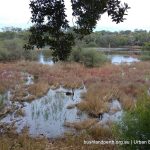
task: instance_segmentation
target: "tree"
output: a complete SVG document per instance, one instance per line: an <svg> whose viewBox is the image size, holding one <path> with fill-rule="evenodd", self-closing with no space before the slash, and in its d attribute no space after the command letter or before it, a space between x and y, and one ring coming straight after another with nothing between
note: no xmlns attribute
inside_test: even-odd
<svg viewBox="0 0 150 150"><path fill-rule="evenodd" d="M107 12L109 17L110 15L113 22L119 23L125 20L124 15L126 15L126 12L129 8L127 4L126 3L122 4L119 0L71 0L72 8L73 12L72 14L76 19L74 28L74 32L77 34L72 34L69 30L70 28L68 20L66 18L66 10L64 2L64 0L31 0L30 2L30 6L32 15L31 20L34 25L30 28L31 36L30 36L28 45L25 45L25 48L30 48L36 44L37 48L41 48L45 46L45 45L49 45L53 52L52 54L54 59L54 61L63 60L61 61L67 60L68 57L71 51L71 47L73 46L75 37L73 36L75 35L81 38L85 35L90 34L93 30L95 28L97 21L102 17L100 16L106 12Z"/></svg>

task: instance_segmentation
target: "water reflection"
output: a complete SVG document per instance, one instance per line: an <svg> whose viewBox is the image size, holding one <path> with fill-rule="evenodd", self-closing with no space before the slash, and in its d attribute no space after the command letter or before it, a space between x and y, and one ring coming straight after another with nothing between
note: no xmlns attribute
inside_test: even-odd
<svg viewBox="0 0 150 150"><path fill-rule="evenodd" d="M135 58L131 56L119 55L109 55L108 57L111 61L112 64L118 64L125 63L132 64L130 63L141 61L137 58ZM51 58L46 58L42 53L42 51L39 56L39 63L44 64L53 65L54 64Z"/></svg>
<svg viewBox="0 0 150 150"><path fill-rule="evenodd" d="M123 111L121 104L118 100L114 100L110 103L109 110L109 111L103 114L102 119L99 123L102 125L107 126L107 123L116 121L120 121L122 119Z"/></svg>
<svg viewBox="0 0 150 150"><path fill-rule="evenodd" d="M39 61L38 62L42 64L54 65L53 64L53 62L51 58L48 58L44 57L43 53L41 52L39 56Z"/></svg>
<svg viewBox="0 0 150 150"><path fill-rule="evenodd" d="M69 90L60 87L60 88L56 90L52 90L50 89L46 96L43 97L39 99L35 100L30 103L25 102L24 105L26 106L22 109L25 111L25 116L23 117L14 118L15 114L9 115L5 117L2 121L3 122L11 122L11 120L16 121L15 126L16 124L17 130L18 132L22 132L21 131L25 126L29 127L29 132L31 136L37 136L42 134L48 137L57 137L63 135L64 132L70 130L70 129L63 126L65 120L66 121L71 122L83 120L87 118L87 115L83 113L79 116L78 117L77 112L78 111L76 108L72 109L66 109L69 104L71 104L79 102L80 98L80 94L86 90L84 89L76 89L74 95L74 101L73 101L71 96L66 96L65 92Z"/></svg>
<svg viewBox="0 0 150 150"><path fill-rule="evenodd" d="M108 56L111 60L112 64L117 64L126 63L130 64L131 63L140 61L140 60L131 56L117 55L110 55Z"/></svg>

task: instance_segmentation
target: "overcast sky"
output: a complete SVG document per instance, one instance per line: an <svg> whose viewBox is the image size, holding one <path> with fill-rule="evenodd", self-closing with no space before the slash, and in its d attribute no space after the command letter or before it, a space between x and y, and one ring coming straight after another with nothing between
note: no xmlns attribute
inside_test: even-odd
<svg viewBox="0 0 150 150"><path fill-rule="evenodd" d="M112 24L110 17L109 19L107 16L107 14L103 15L101 19L98 23L96 29L97 30L108 30L115 31L122 30L126 30L131 29L129 30L139 29L150 30L150 21L149 17L150 13L150 0L141 0L143 1L137 0L121 0L128 3L131 8L128 12L128 16L126 16L127 21L126 19L123 23L117 24L113 22ZM30 13L29 4L30 0L0 0L0 28L8 26L13 26L25 28L29 27L31 24L30 19L31 15ZM70 0L66 0L66 4L68 19L70 21L72 21L71 14L71 7L69 1Z"/></svg>

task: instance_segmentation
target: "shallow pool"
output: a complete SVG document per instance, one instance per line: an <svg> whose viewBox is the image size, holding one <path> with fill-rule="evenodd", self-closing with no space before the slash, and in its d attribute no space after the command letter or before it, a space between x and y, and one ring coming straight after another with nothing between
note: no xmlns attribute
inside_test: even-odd
<svg viewBox="0 0 150 150"><path fill-rule="evenodd" d="M76 89L74 92L74 96L70 95L71 96L67 96L66 93L66 92L70 91L61 87L58 89L54 90L50 89L47 94L47 95L41 98L35 100L30 103L25 102L24 104L23 102L23 107L20 103L13 104L16 105L16 110L13 114L9 114L1 120L1 122L6 123L12 124L15 123L16 128L18 132L21 132L24 127L28 127L30 136L37 136L42 135L50 138L54 138L58 137L63 136L64 132L71 130L70 128L64 127L64 123L65 121L69 122L80 121L87 119L87 115L84 113L78 113L78 111L76 107L72 109L67 109L67 106L71 104L75 104L79 102L81 93L85 92L85 88L83 89ZM24 112L24 116L18 116L16 111L20 109L23 109L20 111Z"/></svg>

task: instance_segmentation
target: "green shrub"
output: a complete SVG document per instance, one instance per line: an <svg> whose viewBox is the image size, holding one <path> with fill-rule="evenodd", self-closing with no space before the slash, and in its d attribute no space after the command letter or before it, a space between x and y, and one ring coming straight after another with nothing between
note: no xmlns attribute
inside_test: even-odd
<svg viewBox="0 0 150 150"><path fill-rule="evenodd" d="M10 53L7 49L3 48L0 48L0 61L9 60L10 58Z"/></svg>
<svg viewBox="0 0 150 150"><path fill-rule="evenodd" d="M82 59L82 49L80 48L74 48L71 53L70 59L71 61L80 62Z"/></svg>
<svg viewBox="0 0 150 150"><path fill-rule="evenodd" d="M44 48L46 49L42 50L42 54L43 54L45 58L49 58L52 57L52 51L49 49Z"/></svg>
<svg viewBox="0 0 150 150"><path fill-rule="evenodd" d="M75 48L77 49L73 49L72 54L71 52L70 60L77 62L83 63L85 66L90 67L97 67L106 62L107 61L107 57L103 54L99 52L98 52L94 49L87 49Z"/></svg>
<svg viewBox="0 0 150 150"><path fill-rule="evenodd" d="M17 60L22 58L23 47L23 43L21 43L22 41L18 39L13 39L11 40L3 40L5 41L1 42L0 47L0 60L6 61L11 60Z"/></svg>
<svg viewBox="0 0 150 150"><path fill-rule="evenodd" d="M37 51L35 50L25 50L24 48L23 53L23 58L26 60L30 60L35 61L33 60L38 60L38 55L39 55Z"/></svg>
<svg viewBox="0 0 150 150"><path fill-rule="evenodd" d="M145 42L142 48L144 50L150 50L150 42Z"/></svg>
<svg viewBox="0 0 150 150"><path fill-rule="evenodd" d="M144 51L143 53L142 51L141 60L145 61L150 60L150 52L148 52Z"/></svg>
<svg viewBox="0 0 150 150"><path fill-rule="evenodd" d="M5 40L0 42L0 61L7 61L18 60L22 59L29 60L37 60L38 58L38 52L34 50L26 50L23 48L24 44L25 43L21 40L16 38L17 39Z"/></svg>
<svg viewBox="0 0 150 150"><path fill-rule="evenodd" d="M129 111L124 114L122 122L120 122L117 126L116 130L117 136L119 140L126 140L134 142L135 140L140 141L148 141L150 138L150 97L146 90L146 92L141 95L140 96L137 102L136 107L132 110ZM139 149L145 149L145 150L150 148L150 145L148 144L139 144L131 143L133 144L126 145L122 145L123 148L128 149L134 149L132 150Z"/></svg>
<svg viewBox="0 0 150 150"><path fill-rule="evenodd" d="M150 52L148 48L148 46L146 43L147 46L143 46L143 52L142 50L141 60L145 60L144 61L150 60ZM147 48L146 49L146 47L147 47Z"/></svg>
<svg viewBox="0 0 150 150"><path fill-rule="evenodd" d="M142 48L142 51L141 60L145 61L150 60L150 42L145 42Z"/></svg>

